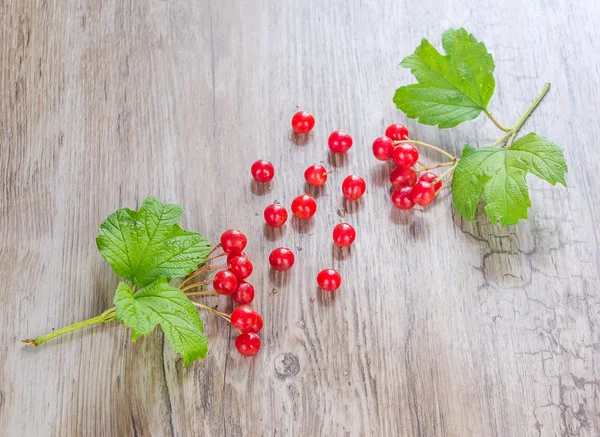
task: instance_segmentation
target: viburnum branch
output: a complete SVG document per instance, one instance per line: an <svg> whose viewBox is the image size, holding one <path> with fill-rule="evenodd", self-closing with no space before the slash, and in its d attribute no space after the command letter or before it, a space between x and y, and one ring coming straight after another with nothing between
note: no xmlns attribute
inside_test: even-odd
<svg viewBox="0 0 600 437"><path fill-rule="evenodd" d="M205 266L200 268L182 280L180 284L179 283L179 288L181 289L183 285L184 285L192 279L198 276L211 270L215 270L226 269L229 267L227 266Z"/></svg>
<svg viewBox="0 0 600 437"><path fill-rule="evenodd" d="M207 305L201 304L197 302L191 301L194 305L200 308L208 310L214 313L222 318L226 320L230 323L231 322L230 315L226 313L217 310L217 309Z"/></svg>
<svg viewBox="0 0 600 437"><path fill-rule="evenodd" d="M192 284L187 285L184 287L179 286L180 290L184 291L185 292L188 290L194 289L194 288L208 285L209 283L209 281L199 281L201 282L196 282Z"/></svg>
<svg viewBox="0 0 600 437"><path fill-rule="evenodd" d="M453 164L451 168L447 170L435 179L432 183L432 185L434 185L441 181L444 181L444 179L452 174L458 164L459 160L456 160ZM443 184L441 188L439 189L443 188Z"/></svg>
<svg viewBox="0 0 600 437"><path fill-rule="evenodd" d="M510 148L515 137L518 132L524 123L529 117L533 112L551 88L551 83L546 83L538 95L523 114L517 121L514 126L510 129L511 135L508 139L506 144L506 148Z"/></svg>
<svg viewBox="0 0 600 437"><path fill-rule="evenodd" d="M115 311L115 307L113 307L108 309L101 314L97 316L59 329L37 338L22 340L23 343L37 346L49 340L81 328L95 324L102 323L107 323L112 321L116 318Z"/></svg>
<svg viewBox="0 0 600 437"><path fill-rule="evenodd" d="M186 296L216 296L220 295L216 292L214 291L197 291L195 292L185 292Z"/></svg>
<svg viewBox="0 0 600 437"><path fill-rule="evenodd" d="M417 170L417 173L430 170L451 166L455 164L455 161L451 161L440 164L428 166L424 166L424 165Z"/></svg>

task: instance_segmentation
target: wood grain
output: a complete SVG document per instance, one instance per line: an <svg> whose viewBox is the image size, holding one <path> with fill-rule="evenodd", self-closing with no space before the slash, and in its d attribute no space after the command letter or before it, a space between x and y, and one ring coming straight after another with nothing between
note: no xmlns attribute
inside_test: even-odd
<svg viewBox="0 0 600 437"><path fill-rule="evenodd" d="M598 118L600 57L598 47L600 11L593 0L475 1L232 1L76 1L0 1L0 278L0 436L407 436L590 437L600 435L600 324L599 267L600 159ZM369 144L390 122L406 122L413 136L458 153L464 143L483 146L500 136L494 125L482 118L444 132L405 120L390 101L396 87L412 79L396 64L426 36L438 46L443 29L464 24L495 54L497 88L490 107L501 123L511 124L548 80L554 88L522 131L535 130L563 146L569 163L568 190L532 178L530 220L503 230L479 215L476 223L465 222L453 212L449 195L442 195L429 209L407 213L391 209L386 182L389 169L372 158ZM216 240L224 228L240 228L250 236L248 252L255 264L256 308L266 317L261 354L245 360L235 352L231 329L210 315L203 314L211 349L206 360L185 369L159 332L133 345L125 328L117 325L93 327L34 349L18 341L97 314L109 306L118 280L96 250L94 239L101 220L120 206L137 207L148 194L185 206L184 225ZM280 232L263 228L263 206L277 199L286 204L304 190L302 169L320 160L335 170L326 186L317 192L319 212L305 224L293 220ZM357 205L342 202L338 186L348 173L364 175L370 188ZM287 275L268 272L267 253L276 246L296 248L297 263ZM357 227L359 236L350 252L333 249L329 232L341 217ZM356 144L345 159L326 154L326 135L337 127L351 132ZM313 111L318 124L306 142L290 136L290 117L300 107ZM343 272L343 288L333 296L321 294L313 281L318 270L331 266ZM273 161L278 173L269 188L250 183L249 166L259 157Z"/></svg>

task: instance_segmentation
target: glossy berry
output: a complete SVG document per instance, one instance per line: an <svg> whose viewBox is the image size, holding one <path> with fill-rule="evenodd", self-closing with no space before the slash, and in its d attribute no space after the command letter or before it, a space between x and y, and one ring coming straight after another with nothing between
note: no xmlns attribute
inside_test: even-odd
<svg viewBox="0 0 600 437"><path fill-rule="evenodd" d="M419 157L419 153L417 148L412 144L398 144L394 149L393 154L393 158L395 162L398 166L407 167L411 167L418 161Z"/></svg>
<svg viewBox="0 0 600 437"><path fill-rule="evenodd" d="M213 286L215 291L220 294L225 295L229 295L233 294L236 290L238 286L238 281L235 275L231 272L227 270L219 271L215 276L213 280Z"/></svg>
<svg viewBox="0 0 600 437"><path fill-rule="evenodd" d="M413 208L415 204L411 198L412 188L408 187L399 187L394 190L391 195L392 203L398 208L402 210L407 210Z"/></svg>
<svg viewBox="0 0 600 437"><path fill-rule="evenodd" d="M229 253L241 253L245 247L247 243L247 238L243 233L238 230L231 229L224 232L221 236L221 245L224 252Z"/></svg>
<svg viewBox="0 0 600 437"><path fill-rule="evenodd" d="M384 137L379 137L374 140L372 148L374 157L379 160L384 161L391 159L393 156L394 145L392 139L386 136L382 136Z"/></svg>
<svg viewBox="0 0 600 437"><path fill-rule="evenodd" d="M272 163L268 161L264 160L255 161L251 167L251 173L254 179L258 182L264 183L272 180L274 175L274 167Z"/></svg>
<svg viewBox="0 0 600 437"><path fill-rule="evenodd" d="M341 131L335 131L330 134L328 141L329 149L334 153L345 153L352 147L353 141L350 135L345 132Z"/></svg>
<svg viewBox="0 0 600 437"><path fill-rule="evenodd" d="M242 305L233 310L230 317L231 324L234 328L239 330L243 332L247 331L254 326L258 319L258 313L248 305Z"/></svg>
<svg viewBox="0 0 600 437"><path fill-rule="evenodd" d="M267 224L272 227L280 227L284 225L288 218L288 213L285 207L279 204L271 204L266 207L264 211L264 218Z"/></svg>
<svg viewBox="0 0 600 437"><path fill-rule="evenodd" d="M393 124L388 126L385 132L385 135L395 141L405 140L408 139L408 129L404 126L400 124Z"/></svg>
<svg viewBox="0 0 600 437"><path fill-rule="evenodd" d="M244 255L239 256L235 257L229 262L229 270L235 275L238 280L243 280L250 276L253 270L253 266L250 260Z"/></svg>
<svg viewBox="0 0 600 437"><path fill-rule="evenodd" d="M295 132L299 134L305 134L311 131L315 124L315 120L313 116L309 112L305 111L300 111L293 115L292 122L292 127Z"/></svg>
<svg viewBox="0 0 600 437"><path fill-rule="evenodd" d="M292 213L297 217L301 219L308 219L312 217L316 212L317 206L316 202L313 197L307 194L296 197L293 201L291 207Z"/></svg>
<svg viewBox="0 0 600 437"><path fill-rule="evenodd" d="M336 270L332 269L325 269L318 273L317 278L317 283L320 288L326 291L333 291L339 288L341 284L342 280L341 276Z"/></svg>
<svg viewBox="0 0 600 437"><path fill-rule="evenodd" d="M231 295L233 300L237 303L241 305L245 305L249 304L253 301L255 293L254 287L249 283L245 281L240 281L237 290Z"/></svg>
<svg viewBox="0 0 600 437"><path fill-rule="evenodd" d="M245 357L250 357L254 355L259 351L261 344L260 338L257 334L250 332L244 332L237 336L235 343L235 346L239 353Z"/></svg>
<svg viewBox="0 0 600 437"><path fill-rule="evenodd" d="M419 177L419 181L430 182L428 183L433 183L433 181L437 179L437 175L431 172L425 172ZM442 182L443 181L439 180L433 185L435 191L437 192L442 186Z"/></svg>
<svg viewBox="0 0 600 437"><path fill-rule="evenodd" d="M305 181L310 185L315 186L320 186L324 185L328 177L328 173L325 167L319 164L315 164L307 168L304 174Z"/></svg>
<svg viewBox="0 0 600 437"><path fill-rule="evenodd" d="M360 176L350 175L343 180L342 187L342 192L345 198L349 200L355 200L361 197L365 193L366 189L366 185L365 181Z"/></svg>
<svg viewBox="0 0 600 437"><path fill-rule="evenodd" d="M354 241L356 237L356 231L352 226L347 223L341 223L336 225L332 233L333 239L336 245L343 247L350 246Z"/></svg>
<svg viewBox="0 0 600 437"><path fill-rule="evenodd" d="M246 256L245 253L241 252L234 251L232 252L227 254L227 265L229 265L233 259L239 256Z"/></svg>
<svg viewBox="0 0 600 437"><path fill-rule="evenodd" d="M279 271L287 271L293 266L295 258L293 253L290 249L286 248L278 248L273 250L269 256L269 262L272 268Z"/></svg>
<svg viewBox="0 0 600 437"><path fill-rule="evenodd" d="M246 332L249 332L258 333L263 327L263 318L259 315L261 314L257 314L258 318L257 317L257 321L253 327Z"/></svg>
<svg viewBox="0 0 600 437"><path fill-rule="evenodd" d="M397 167L390 173L390 181L392 185L397 188L400 187L410 187L414 186L417 181L417 172L411 167Z"/></svg>
<svg viewBox="0 0 600 437"><path fill-rule="evenodd" d="M412 189L411 196L411 200L415 203L421 206L425 206L432 202L435 197L435 191L432 185L428 182L422 181L418 181Z"/></svg>

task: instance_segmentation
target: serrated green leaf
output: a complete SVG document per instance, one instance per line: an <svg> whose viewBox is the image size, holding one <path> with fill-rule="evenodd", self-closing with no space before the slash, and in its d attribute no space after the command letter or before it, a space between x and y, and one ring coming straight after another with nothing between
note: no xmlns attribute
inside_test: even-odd
<svg viewBox="0 0 600 437"><path fill-rule="evenodd" d="M211 245L201 234L184 230L177 224L183 215L183 209L178 205L164 204L154 197L148 197L137 211L123 208L110 215L101 225L97 239L97 245L101 254L110 264L115 272L138 286L143 287L151 283L160 276L170 279L183 277L195 270L197 266L205 261Z"/></svg>
<svg viewBox="0 0 600 437"><path fill-rule="evenodd" d="M530 205L526 175L530 172L554 185L559 182L566 186L564 175L567 171L567 166L562 152L559 147L533 132L516 141L510 149L500 148L489 148L476 149L466 144L452 180L452 199L457 212L472 221L478 204L483 194L486 213L494 223L498 221L504 226L515 224L521 219L527 218L527 210Z"/></svg>
<svg viewBox="0 0 600 437"><path fill-rule="evenodd" d="M417 118L421 124L436 125L441 128L449 128L477 117L487 107L495 88L493 73L495 67L493 59L483 43L477 41L473 35L468 33L464 28L446 30L442 37L442 45L447 55L441 55L425 38L412 55L408 56L401 63L402 67L409 68L419 83L402 87L397 90L394 99L395 105L410 118Z"/></svg>
<svg viewBox="0 0 600 437"><path fill-rule="evenodd" d="M117 320L123 321L126 326L132 329L132 342L143 335L148 335L159 323L162 330L176 352L180 353L186 366L198 358L203 359L206 355L208 348L206 339L204 335L202 322L195 307L185 294L177 288L169 284L165 277L160 277L154 282L134 294L132 289L128 284L121 282L117 289L114 300Z"/></svg>

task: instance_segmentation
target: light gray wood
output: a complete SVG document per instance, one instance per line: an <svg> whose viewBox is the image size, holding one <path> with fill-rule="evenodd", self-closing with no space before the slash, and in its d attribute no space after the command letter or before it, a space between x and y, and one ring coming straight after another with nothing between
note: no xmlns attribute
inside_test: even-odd
<svg viewBox="0 0 600 437"><path fill-rule="evenodd" d="M360 1L74 1L0 1L0 278L0 436L407 436L590 437L600 435L599 169L599 10L594 1ZM511 124L548 80L554 87L522 132L535 130L563 146L569 163L568 190L532 178L530 219L506 230L490 224L481 213L477 223L464 222L452 209L449 195L442 195L427 211L401 212L393 209L388 198L387 168L372 158L369 144L390 122L406 122L414 137L458 152L464 143L486 146L500 135L494 126L483 118L443 132L405 119L391 101L395 88L413 79L396 64L426 36L439 47L442 30L463 25L484 41L496 60L496 92L490 108L502 123ZM133 345L122 325L96 326L33 349L18 341L96 315L109 306L118 280L96 250L94 239L100 222L119 206L137 207L148 194L184 205L184 225L216 240L224 228L240 228L250 236L248 252L255 264L256 307L265 317L262 352L253 359L243 359L233 348L234 336L225 323L203 313L211 350L206 360L185 368L158 332ZM263 229L262 208L276 199L288 205L303 189L303 168L320 160L335 168L327 184L318 194L318 214L309 224L292 221L277 233ZM330 235L341 208L359 235L349 254L333 250ZM314 112L318 122L308 141L297 145L290 136L290 118L299 106ZM339 184L348 173L364 175L370 188L358 206L341 201ZM269 274L267 255L276 246L296 247L297 263L288 274ZM356 144L344 160L327 156L326 135L337 127L351 132ZM341 270L343 288L332 297L316 291L315 273L329 265ZM250 182L249 167L258 157L272 160L278 173L269 189Z"/></svg>

